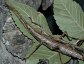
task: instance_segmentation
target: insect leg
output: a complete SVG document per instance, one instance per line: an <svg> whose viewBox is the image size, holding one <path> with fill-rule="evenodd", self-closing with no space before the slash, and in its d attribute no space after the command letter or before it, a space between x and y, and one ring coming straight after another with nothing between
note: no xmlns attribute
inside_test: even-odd
<svg viewBox="0 0 84 64"><path fill-rule="evenodd" d="M32 51L28 57L25 58L28 59L32 56L34 52L39 49L39 47L43 44L38 44L34 50L34 51Z"/></svg>
<svg viewBox="0 0 84 64"><path fill-rule="evenodd" d="M70 41L73 40L69 38L71 37L69 37L67 32L65 30L62 35L60 37L61 40L63 37L68 37L66 38Z"/></svg>
<svg viewBox="0 0 84 64"><path fill-rule="evenodd" d="M81 46L83 44L84 40L84 39L79 39L81 40L77 40L76 44L78 45L76 46Z"/></svg>
<svg viewBox="0 0 84 64"><path fill-rule="evenodd" d="M34 48L34 50L30 53L28 57L25 58L28 59L32 56L35 51L36 53L36 49L37 51L42 44L42 40L41 43L36 46L36 48ZM32 21L31 17L29 17L32 23L40 27L41 27L41 33L42 31L42 27L38 24Z"/></svg>
<svg viewBox="0 0 84 64"><path fill-rule="evenodd" d="M32 23L40 27L42 26L40 25L35 22L32 22L34 21L30 18L32 17L29 17Z"/></svg>

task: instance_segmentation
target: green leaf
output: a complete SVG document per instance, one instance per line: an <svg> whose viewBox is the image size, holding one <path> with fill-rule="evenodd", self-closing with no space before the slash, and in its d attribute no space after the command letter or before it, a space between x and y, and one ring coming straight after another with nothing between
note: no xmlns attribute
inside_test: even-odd
<svg viewBox="0 0 84 64"><path fill-rule="evenodd" d="M36 11L36 10L29 6L21 3L19 3L13 0L7 0L7 3L11 6L15 7L16 11L17 9L18 11L26 21L36 29L40 30L41 31L42 30L46 32L47 33L51 33L49 29L48 25L44 16L43 17L43 13L42 15L41 13ZM32 40L38 44L39 43L30 33L29 34L19 20L15 14L11 11L12 17L14 19L15 23L22 33L27 36L27 37L32 39ZM42 26L42 28L37 26L37 25L33 24L30 19L29 17L31 17L32 21L36 23L41 26ZM36 45L35 44L35 46L36 46ZM33 48L32 47L32 49L33 49Z"/></svg>
<svg viewBox="0 0 84 64"><path fill-rule="evenodd" d="M13 0L7 0L7 2L10 6L14 6L17 11L18 9L18 11L27 22L28 23L34 27L35 28L41 31L42 30L49 34L51 34L50 30L47 23L46 19L43 14L42 14L39 12L38 12L33 8L27 5L17 2ZM22 33L23 31L23 35L24 34L29 37L32 38L29 34L25 29L21 23L20 22L16 15L11 11L12 16L15 22L15 23L17 26L21 31ZM36 23L42 27L40 27L34 24L35 23ZM30 18L29 18L30 16L32 20L34 23L31 22ZM28 36L28 35L29 35L30 36Z"/></svg>
<svg viewBox="0 0 84 64"><path fill-rule="evenodd" d="M75 1L71 0L54 0L54 10L53 8L54 12L54 17L57 21L56 22L62 31L67 31L70 37L71 36L77 38L84 38L84 13L79 5L79 3L78 5Z"/></svg>
<svg viewBox="0 0 84 64"><path fill-rule="evenodd" d="M12 6L14 6L17 11L19 11L19 12L22 16L30 25L39 30L41 30L41 28L36 25L30 22L32 21L27 17L31 17L31 18L33 21L34 22L42 26L42 30L46 32L47 33L51 34L51 33L48 27L45 17L40 13L39 13L31 7L28 6L24 4L18 3L14 1L8 0L10 1L7 0L9 5ZM57 52L55 52L51 51L44 46L42 46L27 60L27 64L36 64L40 61L38 60L42 58L43 59L47 58L45 59L49 59L49 64L60 64L59 55L58 56ZM35 48L38 44L39 43L32 35L28 33L24 27L20 22L17 16L11 11L12 17L14 19L15 23L20 30L22 33L23 31L23 34L30 38L35 42L36 42L32 48L31 50L30 48L30 52L29 50L27 55L28 57L29 53L31 53Z"/></svg>
<svg viewBox="0 0 84 64"><path fill-rule="evenodd" d="M54 0L54 9L53 7L54 13L54 17L56 21L56 22L62 31L67 31L69 36L71 36L77 38L84 38L84 20L83 16L84 18L84 13L80 7L75 1L71 0ZM79 64L83 64L83 62L81 61L79 61ZM67 40L66 38L65 40Z"/></svg>
<svg viewBox="0 0 84 64"><path fill-rule="evenodd" d="M27 64L37 64L39 61L39 59L48 59L49 60L49 64L61 64L58 52L55 52L51 51L45 47L43 46L42 46L30 57L31 58L27 60ZM70 58L64 55L62 55L61 59L62 57L62 62L64 63L70 59Z"/></svg>
<svg viewBox="0 0 84 64"><path fill-rule="evenodd" d="M14 1L8 0L7 0L9 5L15 7L16 10L19 11L19 12L22 16L30 25L39 30L41 30L41 28L34 24L33 24L29 18L30 16L33 21L34 22L42 26L42 30L49 34L51 34L50 30L49 29L45 18L42 14L37 12L36 10L31 7L24 4L19 3ZM38 60L42 58L43 59L47 58L45 59L49 59L49 64L61 64L58 53L56 52L51 51L44 46L42 46L27 60L27 64L36 64L40 61ZM30 38L35 42L36 42L32 48L31 50L30 48L30 52L29 50L27 55L28 57L29 53L31 53L35 48L38 44L39 42L29 33L28 33L24 27L20 22L17 16L11 11L12 17L14 19L15 23L20 30L22 33L23 31L23 34ZM63 63L65 63L65 60L66 62L68 58L69 60L69 57L62 55L63 60L64 58Z"/></svg>

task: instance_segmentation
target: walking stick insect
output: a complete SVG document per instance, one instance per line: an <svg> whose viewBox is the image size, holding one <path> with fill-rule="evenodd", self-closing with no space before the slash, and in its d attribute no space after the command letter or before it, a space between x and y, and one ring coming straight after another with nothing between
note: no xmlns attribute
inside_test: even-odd
<svg viewBox="0 0 84 64"><path fill-rule="evenodd" d="M59 39L57 39L51 36L52 36L44 32L39 31L32 26L29 23L27 23L27 21L23 18L23 16L18 12L18 10L16 10L16 8L8 3L10 3L8 0L5 1L7 6L9 10L11 10L18 17L19 20L25 28L37 41L39 41L40 44L36 47L36 49L30 54L29 57L26 57L29 58L42 45L46 46L47 48L49 48L51 51L56 51L56 52L59 52L68 56L67 56L74 57L74 58L77 58L84 61L84 56L83 57L84 49L79 47L80 47L72 44L68 44L67 41L65 41L59 38ZM32 18L31 17L27 17L30 18L30 20L32 21ZM80 52L82 52L80 53ZM82 54L81 53L82 53Z"/></svg>

